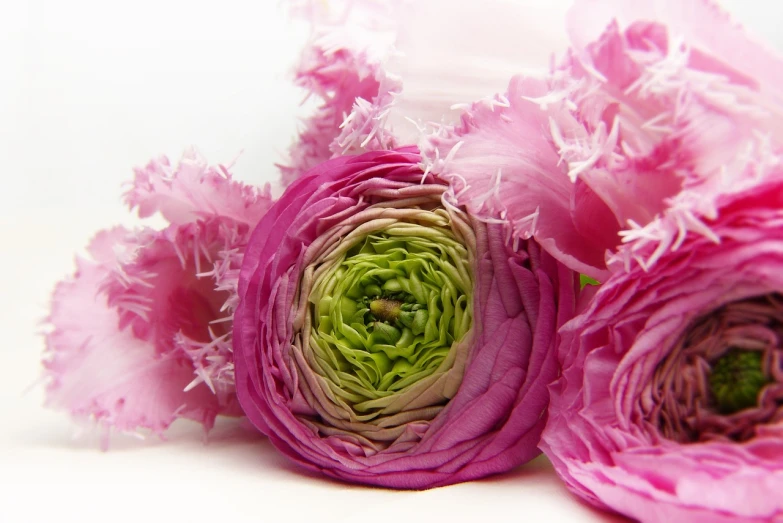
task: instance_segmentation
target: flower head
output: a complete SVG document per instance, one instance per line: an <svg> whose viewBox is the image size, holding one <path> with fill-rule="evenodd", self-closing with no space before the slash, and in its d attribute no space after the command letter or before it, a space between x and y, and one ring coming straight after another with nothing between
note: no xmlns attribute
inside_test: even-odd
<svg viewBox="0 0 783 523"><path fill-rule="evenodd" d="M259 223L248 245L240 276L240 302L235 315L234 332L238 397L247 416L286 455L305 466L348 481L403 488L428 488L505 471L532 458L546 417L546 385L557 373L553 355L555 329L573 314L578 278L531 241L508 246L500 226L484 223L442 201L447 183L419 169L420 158L414 148L336 158L320 165L295 182Z"/></svg>
<svg viewBox="0 0 783 523"><path fill-rule="evenodd" d="M45 364L49 381L47 401L50 406L70 411L74 416L93 419L102 427L127 432L142 428L160 434L178 417L193 419L210 429L217 414L242 415L235 397L230 318L236 302L236 285L242 253L253 223L259 220L271 203L270 195L233 181L225 167L211 168L193 151L188 151L175 168L164 157L139 170L126 199L145 218L158 210L171 225L162 230L117 228L99 233L88 248L89 259L77 259L77 271L73 277L60 283L54 292Z"/></svg>
<svg viewBox="0 0 783 523"><path fill-rule="evenodd" d="M550 418L541 445L570 489L590 502L647 521L727 520L733 517L768 520L782 517L783 503L777 494L783 486L783 277L783 191L783 173L778 169L764 173L764 181L750 190L717 197L717 217L707 222L718 243L698 233L687 233L679 250L664 252L648 271L637 265L628 272L619 271L603 284L586 311L563 326L559 354L563 375L551 386ZM655 246L647 244L637 251L648 256Z"/></svg>

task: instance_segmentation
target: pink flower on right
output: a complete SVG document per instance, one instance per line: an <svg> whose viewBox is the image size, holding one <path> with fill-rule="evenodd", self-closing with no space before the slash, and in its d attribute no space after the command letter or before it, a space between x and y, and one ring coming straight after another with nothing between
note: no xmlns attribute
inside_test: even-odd
<svg viewBox="0 0 783 523"><path fill-rule="evenodd" d="M783 309L783 170L768 174L765 182L743 193L719 198L719 216L708 224L720 242L690 233L678 250L666 252L648 272L637 265L628 272L617 272L604 283L585 311L562 327L559 353L562 369L559 379L550 386L549 418L541 446L571 490L595 506L612 509L643 521L727 521L739 517L760 521L783 517Z"/></svg>
<svg viewBox="0 0 783 523"><path fill-rule="evenodd" d="M752 42L710 3L694 0L642 3L578 1L569 19L573 50L563 69L577 118L594 137L558 135L558 120L551 120L554 141L573 179L598 197L617 219L623 241L608 249L607 278L581 313L561 328L558 354L562 373L550 387L549 419L540 444L571 491L592 504L644 521L766 521L783 519L783 185L781 149L781 61Z"/></svg>

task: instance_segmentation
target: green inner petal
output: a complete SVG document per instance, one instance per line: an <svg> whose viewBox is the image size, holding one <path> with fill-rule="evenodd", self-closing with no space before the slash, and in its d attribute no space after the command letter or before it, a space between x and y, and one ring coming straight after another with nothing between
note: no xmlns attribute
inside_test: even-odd
<svg viewBox="0 0 783 523"><path fill-rule="evenodd" d="M472 323L472 278L467 250L447 227L399 223L362 238L341 257L336 257L314 282L309 296L313 327L310 333L310 345L320 368L314 370L325 378L336 395L352 405L357 412L373 411L378 400L400 391L437 371L448 355L452 345L467 335Z"/></svg>

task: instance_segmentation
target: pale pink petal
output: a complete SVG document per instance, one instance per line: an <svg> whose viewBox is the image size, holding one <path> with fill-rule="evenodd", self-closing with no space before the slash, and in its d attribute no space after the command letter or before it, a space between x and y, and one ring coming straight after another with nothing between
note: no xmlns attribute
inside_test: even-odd
<svg viewBox="0 0 783 523"><path fill-rule="evenodd" d="M554 53L565 49L566 39L560 21L565 13L539 2L491 0L480 7L441 0L424 2L359 0L330 2L325 6L319 2L298 2L296 12L312 19L314 35L297 70L298 83L324 100L291 150L290 168L283 168L284 182L290 182L309 167L334 155L397 147L417 143L422 129L431 123L439 125L457 123L459 116L455 106L503 89L512 75L526 71L547 70Z"/></svg>
<svg viewBox="0 0 783 523"><path fill-rule="evenodd" d="M91 259L79 260L75 277L58 285L53 300L46 366L50 383L48 401L51 406L97 420L103 427L126 431L149 429L160 435L174 419L182 417L199 421L209 430L217 415L241 416L242 412L236 400L231 329L240 262L252 227L272 204L268 189L264 192L232 180L225 167L212 168L193 151L188 151L175 169L166 158L151 162L145 169L139 169L127 199L143 218L159 210L172 224L160 231L147 228L134 231L119 229L100 233L89 247Z"/></svg>
<svg viewBox="0 0 783 523"><path fill-rule="evenodd" d="M136 235L133 250L126 257L119 259L102 283L101 290L106 293L109 306L118 312L121 328L129 327L136 337L150 343L159 355L178 353L191 359L193 365L192 388L202 383L218 396L221 406L233 403L234 379L231 346L231 318L236 297L236 286L242 251L249 234L249 227L224 218L214 218L187 225L172 226L160 232L146 230Z"/></svg>
<svg viewBox="0 0 783 523"><path fill-rule="evenodd" d="M295 69L295 83L307 92L307 99L317 98L317 106L313 114L303 121L303 129L290 149L288 162L280 167L285 185L289 184L304 172L330 158L337 152L338 147L335 141L341 133L341 125L359 99L368 104L378 96L382 65L389 57L396 34L392 12L396 5L366 0L359 2L344 1L328 2L304 0L292 3L291 11L294 16L307 20L311 25L311 36Z"/></svg>
<svg viewBox="0 0 783 523"><path fill-rule="evenodd" d="M544 81L514 77L507 93L475 104L464 114L462 125L452 130L444 128L442 135L435 135L423 149L427 164L432 171L450 180L452 187L452 199L486 220L500 220L507 223L510 237L525 239L533 237L551 254L571 268L600 279L605 271L604 256L606 251L618 242L619 225L607 206L586 186L578 186L578 192L569 176L567 166L560 162L557 137L552 136L550 129L557 122L560 132L575 140L584 139L588 134L561 101L552 101L545 110L529 98L540 98L549 92Z"/></svg>
<svg viewBox="0 0 783 523"><path fill-rule="evenodd" d="M212 216L219 216L253 226L271 205L271 196L268 184L263 190L233 180L227 168L221 165L215 167L209 166L204 158L193 148L185 152L175 168L165 156L150 162L146 167L135 169L135 178L125 197L127 203L132 209L136 207L141 218L160 212L171 224L181 225Z"/></svg>
<svg viewBox="0 0 783 523"><path fill-rule="evenodd" d="M418 143L420 128L428 124L457 124L461 115L455 108L494 93L503 92L512 76L522 74L541 76L549 68L554 57L566 50L568 41L562 23L566 6L527 0L488 0L479 4L438 0L412 3L406 9L397 11L398 36L395 42L395 52L384 65L382 90L393 97L393 102L387 102L381 114L386 130L393 133L399 143Z"/></svg>
<svg viewBox="0 0 783 523"><path fill-rule="evenodd" d="M638 261L648 267L666 249L674 248L687 231L710 235L705 221L716 214L716 198L722 194L743 191L762 173L778 163L772 152L783 145L783 61L749 39L713 3L703 0L669 1L650 3L580 0L569 13L569 33L575 48L554 77L553 90L567 93L575 105L574 113L590 134L590 138L564 136L559 152L572 178L583 180L612 210L624 229L624 242L658 242L653 258ZM627 264L635 255L624 247L618 259ZM666 214L673 219L661 221Z"/></svg>
<svg viewBox="0 0 783 523"><path fill-rule="evenodd" d="M193 419L210 428L220 410L217 399L205 388L184 393L185 388L192 379L193 370L188 359L175 353L159 354L154 346L137 337L128 329L121 329L118 311L108 306L107 298L99 289L112 268L112 253L126 249L129 232L120 228L99 233L88 250L95 260L77 259L77 273L72 279L61 282L55 290L49 321L53 328L47 336L46 367L49 380L47 402L49 406L66 410L76 416L94 420L103 426L126 432L144 428L160 434L178 417Z"/></svg>
<svg viewBox="0 0 783 523"><path fill-rule="evenodd" d="M533 236L564 263L587 274L605 268L604 255L627 266L634 259L647 268L666 250L675 248L688 231L715 238L705 223L716 214L716 199L723 194L744 191L779 162L773 153L783 145L782 61L752 43L707 1L644 3L612 1L604 2L579 1L569 15L571 36L576 46L544 82L514 80L506 95L498 95L467 107L461 128L442 127L421 146L429 168L450 178L456 186L456 201L468 204L486 219L506 221L514 238ZM651 242L658 245L649 259L640 259L635 253ZM753 54L746 64L733 66L740 59L731 45ZM762 75L764 67L776 71Z"/></svg>
<svg viewBox="0 0 783 523"><path fill-rule="evenodd" d="M567 20L569 37L578 55L582 55L591 42L597 41L611 21L615 20L625 27L638 20L656 21L666 28L671 35L687 44L691 50L689 61L694 69L716 73L727 77L732 83L754 87L765 97L777 104L783 103L783 71L780 67L780 58L765 46L754 41L712 0L660 0L653 2L634 2L626 0L577 0L569 12Z"/></svg>

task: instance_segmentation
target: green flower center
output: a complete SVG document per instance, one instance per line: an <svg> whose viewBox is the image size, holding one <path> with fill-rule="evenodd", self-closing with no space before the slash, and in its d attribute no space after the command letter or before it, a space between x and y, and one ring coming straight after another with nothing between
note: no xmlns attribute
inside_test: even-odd
<svg viewBox="0 0 783 523"><path fill-rule="evenodd" d="M384 399L403 390L436 372L448 357L453 344L461 340L472 327L472 277L466 249L447 226L399 222L391 226L362 236L348 249L320 267L308 297L312 307L310 340L321 374L329 383L332 392L359 413L370 413L389 404ZM422 211L439 218L434 211Z"/></svg>
<svg viewBox="0 0 783 523"><path fill-rule="evenodd" d="M715 440L747 441L757 436L757 428L780 420L783 413L783 382L777 369L783 355L783 296L774 293L729 302L696 319L683 332L660 362L650 381L638 396L641 413L668 439L684 443Z"/></svg>
<svg viewBox="0 0 783 523"><path fill-rule="evenodd" d="M719 412L723 414L732 414L744 409L756 406L761 389L771 381L764 373L762 365L763 352L751 350L731 349L714 362L708 379L713 401Z"/></svg>

